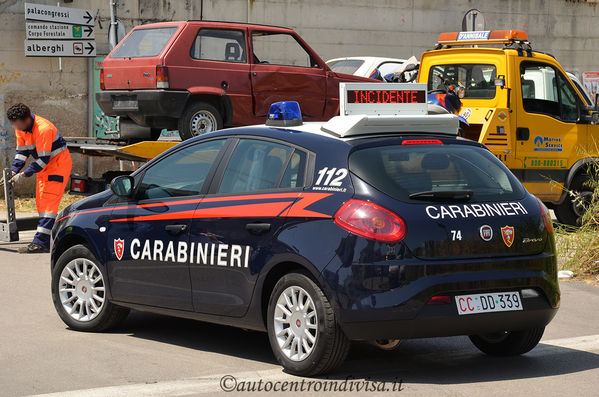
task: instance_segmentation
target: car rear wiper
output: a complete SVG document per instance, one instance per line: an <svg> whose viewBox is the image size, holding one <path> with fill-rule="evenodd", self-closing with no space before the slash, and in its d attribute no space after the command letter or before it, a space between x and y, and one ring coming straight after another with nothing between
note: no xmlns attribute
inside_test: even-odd
<svg viewBox="0 0 599 397"><path fill-rule="evenodd" d="M425 191L414 193L409 196L410 199L421 200L441 201L444 200L463 201L467 201L471 199L474 193L472 190L438 190L436 191Z"/></svg>

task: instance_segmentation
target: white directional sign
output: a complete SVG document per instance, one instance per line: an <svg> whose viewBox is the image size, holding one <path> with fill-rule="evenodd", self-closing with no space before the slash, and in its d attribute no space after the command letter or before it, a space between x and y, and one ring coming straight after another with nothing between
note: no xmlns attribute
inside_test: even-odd
<svg viewBox="0 0 599 397"><path fill-rule="evenodd" d="M52 57L92 57L96 55L96 46L94 41L76 40L25 40L25 56Z"/></svg>
<svg viewBox="0 0 599 397"><path fill-rule="evenodd" d="M25 19L30 20L48 21L53 22L77 25L83 25L94 26L94 15L90 10L65 7L59 7L28 3L25 3Z"/></svg>
<svg viewBox="0 0 599 397"><path fill-rule="evenodd" d="M26 39L81 39L90 40L95 38L94 30L94 26L76 25L72 25L48 22L38 22L28 21L26 24Z"/></svg>

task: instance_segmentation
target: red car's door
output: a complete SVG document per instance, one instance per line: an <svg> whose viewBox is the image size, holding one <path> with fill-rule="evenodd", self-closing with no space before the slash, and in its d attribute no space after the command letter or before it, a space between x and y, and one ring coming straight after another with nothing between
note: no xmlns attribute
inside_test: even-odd
<svg viewBox="0 0 599 397"><path fill-rule="evenodd" d="M208 95L227 95L234 113L230 125L245 125L255 123L252 106L251 87L249 77L249 69L246 34L247 30L243 27L235 28L226 28L217 23L195 23L190 22L174 47L167 53L165 61L169 69L169 78L170 88L174 90L187 90L193 95L199 94Z"/></svg>
<svg viewBox="0 0 599 397"><path fill-rule="evenodd" d="M251 37L252 53L251 60L251 72L252 92L254 103L254 115L262 119L266 116L269 108L272 103L280 101L299 101L303 117L307 120L322 120L324 111L327 93L325 69L294 35L290 33L274 31L251 30Z"/></svg>

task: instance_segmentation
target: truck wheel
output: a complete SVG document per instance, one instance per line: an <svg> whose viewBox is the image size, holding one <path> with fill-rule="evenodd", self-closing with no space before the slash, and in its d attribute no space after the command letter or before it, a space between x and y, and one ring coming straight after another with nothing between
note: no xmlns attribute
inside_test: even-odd
<svg viewBox="0 0 599 397"><path fill-rule="evenodd" d="M539 342L544 332L545 327L541 327L520 331L508 331L495 334L479 335L475 335L469 336L472 343L481 351L486 354L494 356L511 356L520 355L528 352L534 348Z"/></svg>
<svg viewBox="0 0 599 397"><path fill-rule="evenodd" d="M331 371L343 362L349 350L350 342L342 331L337 322L333 308L320 288L306 275L298 273L291 273L282 277L275 286L269 299L267 322L269 340L274 354L278 362L291 374L302 376L312 376Z"/></svg>
<svg viewBox="0 0 599 397"><path fill-rule="evenodd" d="M223 119L219 111L213 106L204 102L194 102L188 105L178 123L178 129L182 140L184 140L223 128Z"/></svg>
<svg viewBox="0 0 599 397"><path fill-rule="evenodd" d="M128 316L129 310L115 305L108 299L107 288L107 277L105 271L91 251L83 245L75 245L64 252L59 258L52 271L51 293L55 308L63 322L72 329L79 331L98 332L114 327Z"/></svg>
<svg viewBox="0 0 599 397"><path fill-rule="evenodd" d="M593 194L593 189L586 184L589 178L586 174L575 175L572 181L565 199L562 203L554 206L554 211L556 215L557 219L560 223L575 226L581 225L580 224L581 219L592 200ZM573 197L570 192L574 194Z"/></svg>

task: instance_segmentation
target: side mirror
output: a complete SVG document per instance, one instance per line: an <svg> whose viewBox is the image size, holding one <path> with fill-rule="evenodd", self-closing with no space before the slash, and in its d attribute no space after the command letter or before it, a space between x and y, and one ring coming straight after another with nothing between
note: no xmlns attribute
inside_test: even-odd
<svg viewBox="0 0 599 397"><path fill-rule="evenodd" d="M128 175L122 175L117 177L116 177L111 181L110 188L112 192L116 195L120 197L126 198L130 198L132 196L134 188L134 178Z"/></svg>
<svg viewBox="0 0 599 397"><path fill-rule="evenodd" d="M412 71L417 69L417 66L415 64L409 63L411 64L406 65L404 69L404 72L407 72Z"/></svg>
<svg viewBox="0 0 599 397"><path fill-rule="evenodd" d="M505 78L502 74L501 76L498 76L494 81L494 85L497 87L505 88Z"/></svg>

